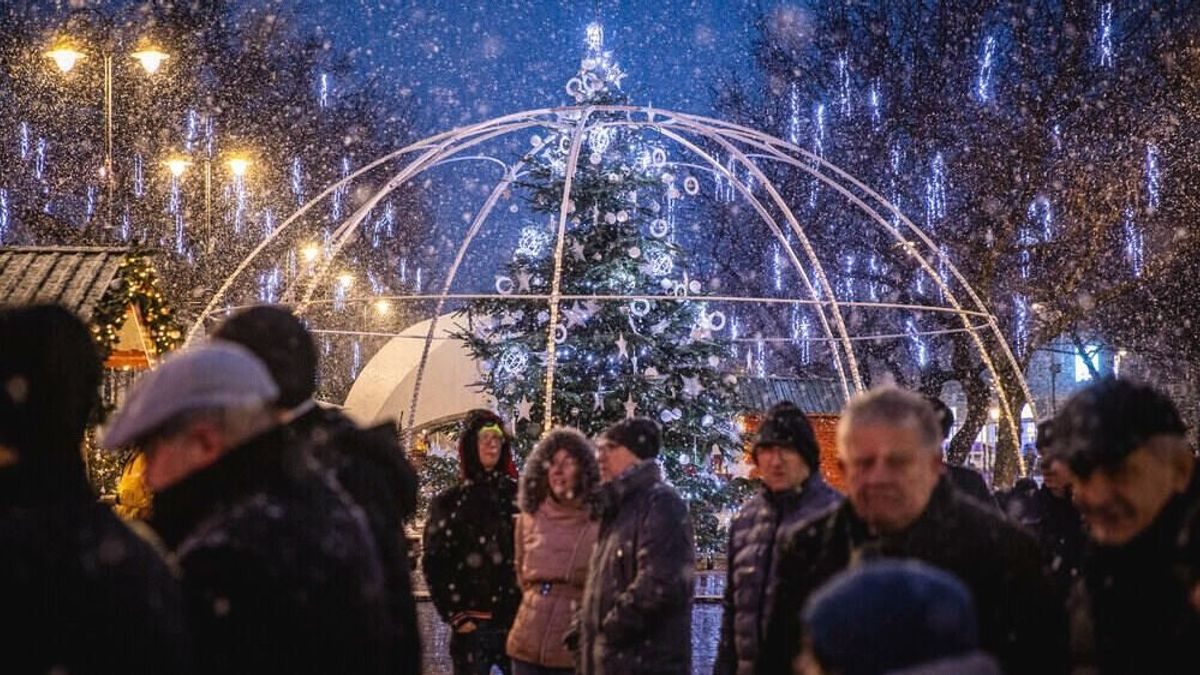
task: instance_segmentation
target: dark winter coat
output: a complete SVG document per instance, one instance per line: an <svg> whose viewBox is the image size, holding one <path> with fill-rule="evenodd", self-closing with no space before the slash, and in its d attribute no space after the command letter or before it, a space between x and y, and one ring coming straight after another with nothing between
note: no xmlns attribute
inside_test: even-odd
<svg viewBox="0 0 1200 675"><path fill-rule="evenodd" d="M0 614L3 627L0 637L0 671L7 673L189 673L190 648L179 586L156 550L95 499L81 475L77 484L46 485L14 467L0 470Z"/></svg>
<svg viewBox="0 0 1200 675"><path fill-rule="evenodd" d="M974 499L984 506L997 512L1001 510L995 497L988 488L986 482L980 473L967 467L951 464L945 464L946 475L951 485L963 495Z"/></svg>
<svg viewBox="0 0 1200 675"><path fill-rule="evenodd" d="M775 603L768 627L768 634L757 668L760 673L787 673L800 642L800 612L809 596L836 573L866 558L913 558L957 575L972 592L978 614L982 649L996 656L1006 673L1063 673L1066 668L1066 616L1042 570L1039 551L1032 537L997 514L958 495L944 479L936 487L923 514L903 532L873 536L848 501L828 515L796 530L785 544L780 560Z"/></svg>
<svg viewBox="0 0 1200 675"><path fill-rule="evenodd" d="M1072 649L1075 667L1091 668L1102 674L1159 673L1194 673L1197 669L1197 647L1200 643L1200 609L1191 604L1200 590L1200 467L1196 466L1188 491L1171 499L1148 529L1122 547L1094 547L1085 553L1082 578L1076 583L1071 601Z"/></svg>
<svg viewBox="0 0 1200 675"><path fill-rule="evenodd" d="M1027 497L1011 499L1006 508L1009 517L1032 533L1038 541L1042 553L1043 565L1050 575L1061 598L1065 602L1072 584L1078 575L1086 539L1081 517L1068 496L1056 497L1049 489L1042 487Z"/></svg>
<svg viewBox="0 0 1200 675"><path fill-rule="evenodd" d="M514 568L514 522L517 483L506 474L496 471L468 480L437 495L431 502L424 531L422 566L432 599L443 620L455 627L469 621L490 620L493 626L508 631L521 599Z"/></svg>
<svg viewBox="0 0 1200 675"><path fill-rule="evenodd" d="M286 429L276 427L227 452L221 459L155 495L153 524L179 560L200 672L263 673L327 672L350 673L387 673L393 635L380 567L364 515L306 453L297 449Z"/></svg>
<svg viewBox="0 0 1200 675"><path fill-rule="evenodd" d="M724 597L720 641L713 673L747 675L752 673L774 597L775 560L781 546L793 528L823 514L840 502L842 496L825 483L819 473L812 473L798 489L777 493L764 490L747 502L730 524L727 553L728 569Z"/></svg>
<svg viewBox="0 0 1200 675"><path fill-rule="evenodd" d="M692 528L686 506L675 490L662 481L658 465L652 460L644 460L600 488L597 501L601 524L598 541L591 560L580 617L580 662L577 671L584 674L675 674L691 672L691 617L694 592L695 564Z"/></svg>
<svg viewBox="0 0 1200 675"><path fill-rule="evenodd" d="M339 483L366 515L383 570L386 591L396 633L394 644L396 650L391 659L395 672L415 674L421 672L421 643L411 579L408 549L403 522L415 512L417 484L416 473L399 446L394 429L387 424L365 429L360 428L341 412L314 406L291 422L290 429L324 466L331 470Z"/></svg>

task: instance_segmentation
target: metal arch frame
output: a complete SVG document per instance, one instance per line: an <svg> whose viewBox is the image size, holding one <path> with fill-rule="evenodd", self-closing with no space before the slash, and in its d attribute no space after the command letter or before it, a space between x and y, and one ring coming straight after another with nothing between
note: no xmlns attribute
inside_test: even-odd
<svg viewBox="0 0 1200 675"><path fill-rule="evenodd" d="M688 148L725 177L749 201L778 238L817 309L830 342L842 348L832 350L845 392L850 393L841 360L844 353L856 391L863 387L850 337L841 314L839 300L797 218L754 159L771 159L800 169L843 196L892 236L938 286L971 335L979 355L994 380L1005 415L1014 434L1019 434L1018 422L1009 405L1002 379L969 314L986 316L986 323L1032 407L1034 401L1015 357L994 316L972 286L930 237L889 201L850 174L816 154L798 146L741 125L696 115L632 106L569 106L520 112L436 134L388 154L336 181L290 216L246 256L220 286L187 333L186 342L194 340L206 320L250 264L299 219L335 191L350 184L374 169L412 153L423 153L407 164L333 232L334 248L308 281L298 312L304 311L341 250L352 241L364 219L382 199L423 171L441 163L475 158L451 158L456 154L491 139L529 127L572 129L572 143L559 219L555 255L555 276L549 301L551 317L548 327L546 421L550 424L555 354L553 334L559 301L561 266L571 182L583 139L592 126L620 126L645 127ZM686 133L715 142L760 183L797 237L817 277L815 286L788 241L758 198L725 166L682 135ZM967 310L927 258L867 200L881 207L922 242L963 288L978 312ZM458 251L454 268L437 297L439 309L444 306L457 267L505 187L509 186L518 170L508 170L473 223L470 234ZM432 326L424 349L410 413L415 410L420 384L433 330ZM590 121L596 112L625 113L625 120ZM836 341L822 310L828 304L839 335ZM288 289L285 297L292 297L305 278L298 278ZM767 154L753 156L737 147L739 143ZM816 285L825 293L822 299Z"/></svg>

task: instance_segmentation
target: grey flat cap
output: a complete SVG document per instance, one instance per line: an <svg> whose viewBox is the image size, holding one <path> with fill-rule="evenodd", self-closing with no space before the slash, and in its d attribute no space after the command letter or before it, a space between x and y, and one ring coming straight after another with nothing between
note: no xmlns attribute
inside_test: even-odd
<svg viewBox="0 0 1200 675"><path fill-rule="evenodd" d="M271 403L278 397L278 390L265 366L246 348L227 342L210 342L178 352L166 358L160 366L137 380L120 409L107 427L102 443L104 448L120 448L140 440L179 414L195 410Z"/></svg>

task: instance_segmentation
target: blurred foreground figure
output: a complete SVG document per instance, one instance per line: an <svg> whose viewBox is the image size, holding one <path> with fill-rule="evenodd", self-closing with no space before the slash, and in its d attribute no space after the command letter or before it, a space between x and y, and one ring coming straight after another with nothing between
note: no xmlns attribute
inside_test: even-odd
<svg viewBox="0 0 1200 675"><path fill-rule="evenodd" d="M1200 482L1193 455L1184 439L1185 428L1173 402L1156 390L1123 380L1109 379L1095 383L1074 395L1053 421L1050 455L1065 462L1071 472L1071 488L1093 544L1084 557L1082 582L1076 585L1072 601L1072 646L1077 666L1096 668L1102 673L1196 673L1200 628Z"/></svg>
<svg viewBox="0 0 1200 675"><path fill-rule="evenodd" d="M598 439L598 461L603 484L597 497L600 520L599 538L591 562L579 620L580 674L675 674L691 672L691 626L695 571L693 533L686 505L673 488L663 482L657 461L662 435L655 421L644 418L629 418L609 426Z"/></svg>
<svg viewBox="0 0 1200 675"><path fill-rule="evenodd" d="M587 501L600 478L593 443L575 428L561 427L552 430L539 441L526 461L519 490L520 513L517 517L515 541L515 569L523 595L518 613L507 641L507 652L513 660L514 675L570 675L575 672L575 657L563 642L581 598L599 525L590 518Z"/></svg>
<svg viewBox="0 0 1200 675"><path fill-rule="evenodd" d="M146 483L155 493L151 523L178 559L199 672L264 673L327 672L352 673L388 673L391 626L379 565L364 518L320 472L314 461L293 443L270 409L279 392L262 363L241 346L220 342L206 344L171 355L160 366L137 381L107 431L103 444L109 448L138 444L146 451Z"/></svg>
<svg viewBox="0 0 1200 675"><path fill-rule="evenodd" d="M98 400L101 366L97 349L86 327L70 312L55 305L0 310L0 608L5 618L0 640L0 671L16 673L184 673L190 656L179 588L158 553L97 500L86 478L81 449L85 426Z"/></svg>
<svg viewBox="0 0 1200 675"><path fill-rule="evenodd" d="M392 659L395 674L414 675L421 672L421 645L412 587L407 543L403 524L416 510L417 476L398 444L393 426L387 423L363 430L340 411L319 407L313 399L317 378L317 350L311 335L301 320L284 307L256 306L236 313L217 328L212 337L244 346L263 362L280 392L273 409L286 421L289 432L329 471L366 515L383 570L387 597L396 634Z"/></svg>
<svg viewBox="0 0 1200 675"><path fill-rule="evenodd" d="M832 513L798 529L786 543L780 561L776 601L758 671L774 673L789 672L800 636L800 611L814 590L840 571L868 560L880 558L916 559L957 576L969 588L975 602L982 648L997 658L1007 673L1062 673L1066 667L1066 618L1041 568L1039 551L1033 538L989 508L959 495L942 473L940 424L932 407L921 395L893 387L881 387L855 397L846 407L838 427L839 458L848 488L846 502Z"/></svg>
<svg viewBox="0 0 1200 675"><path fill-rule="evenodd" d="M784 401L770 409L759 430L751 453L762 483L761 491L744 504L730 526L727 552L728 570L724 596L720 643L713 673L720 675L750 675L753 671L774 597L777 557L792 528L826 512L840 502L841 496L825 483L820 474L819 447L809 420L797 406Z"/></svg>
<svg viewBox="0 0 1200 675"><path fill-rule="evenodd" d="M803 613L804 649L794 671L802 675L1002 675L995 659L980 651L976 613L969 590L953 575L915 561L884 560L865 564L837 575L811 597Z"/></svg>
<svg viewBox="0 0 1200 675"><path fill-rule="evenodd" d="M450 648L455 675L489 675L493 665L510 674L512 666L506 652L506 639L521 599L514 568L514 521L517 494L516 469L512 459L511 440L500 417L491 411L480 409L469 412L458 440L461 483L436 495L430 505L424 533L422 565L432 599L441 617L452 629Z"/></svg>

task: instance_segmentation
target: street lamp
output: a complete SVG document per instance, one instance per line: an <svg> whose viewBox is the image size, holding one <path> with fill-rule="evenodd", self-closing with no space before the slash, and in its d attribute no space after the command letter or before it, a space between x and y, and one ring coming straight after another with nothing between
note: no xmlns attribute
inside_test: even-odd
<svg viewBox="0 0 1200 675"><path fill-rule="evenodd" d="M132 57L140 62L146 73L152 75L157 73L162 63L170 57L167 54L153 47L147 47L131 54Z"/></svg>
<svg viewBox="0 0 1200 675"><path fill-rule="evenodd" d="M249 165L249 160L244 157L236 156L228 159L228 166L232 175L238 178L244 177Z"/></svg>
<svg viewBox="0 0 1200 675"><path fill-rule="evenodd" d="M105 158L102 174L106 181L107 193L107 229L111 230L113 223L113 207L115 187L115 177L113 167L113 53L103 52L104 118ZM85 54L74 48L69 41L61 40L43 55L52 60L61 73L66 74L72 70L77 62L85 58ZM152 46L146 46L130 56L140 62L146 73L152 75L158 71L162 63L168 58L167 54Z"/></svg>
<svg viewBox="0 0 1200 675"><path fill-rule="evenodd" d="M77 62L83 58L83 54L67 44L61 44L43 54L52 60L62 73L67 73L71 71Z"/></svg>
<svg viewBox="0 0 1200 675"><path fill-rule="evenodd" d="M191 162L185 158L180 157L176 157L166 160L164 163L172 175L176 179L180 178L190 164Z"/></svg>
<svg viewBox="0 0 1200 675"><path fill-rule="evenodd" d="M204 159L205 201L205 242L206 252L211 252L213 248L212 227L212 158L206 155ZM231 174L238 179L244 178L250 166L250 161L244 154L238 153L230 157L227 161L227 165ZM185 157L177 156L166 160L164 164L176 179L180 178L192 162Z"/></svg>

